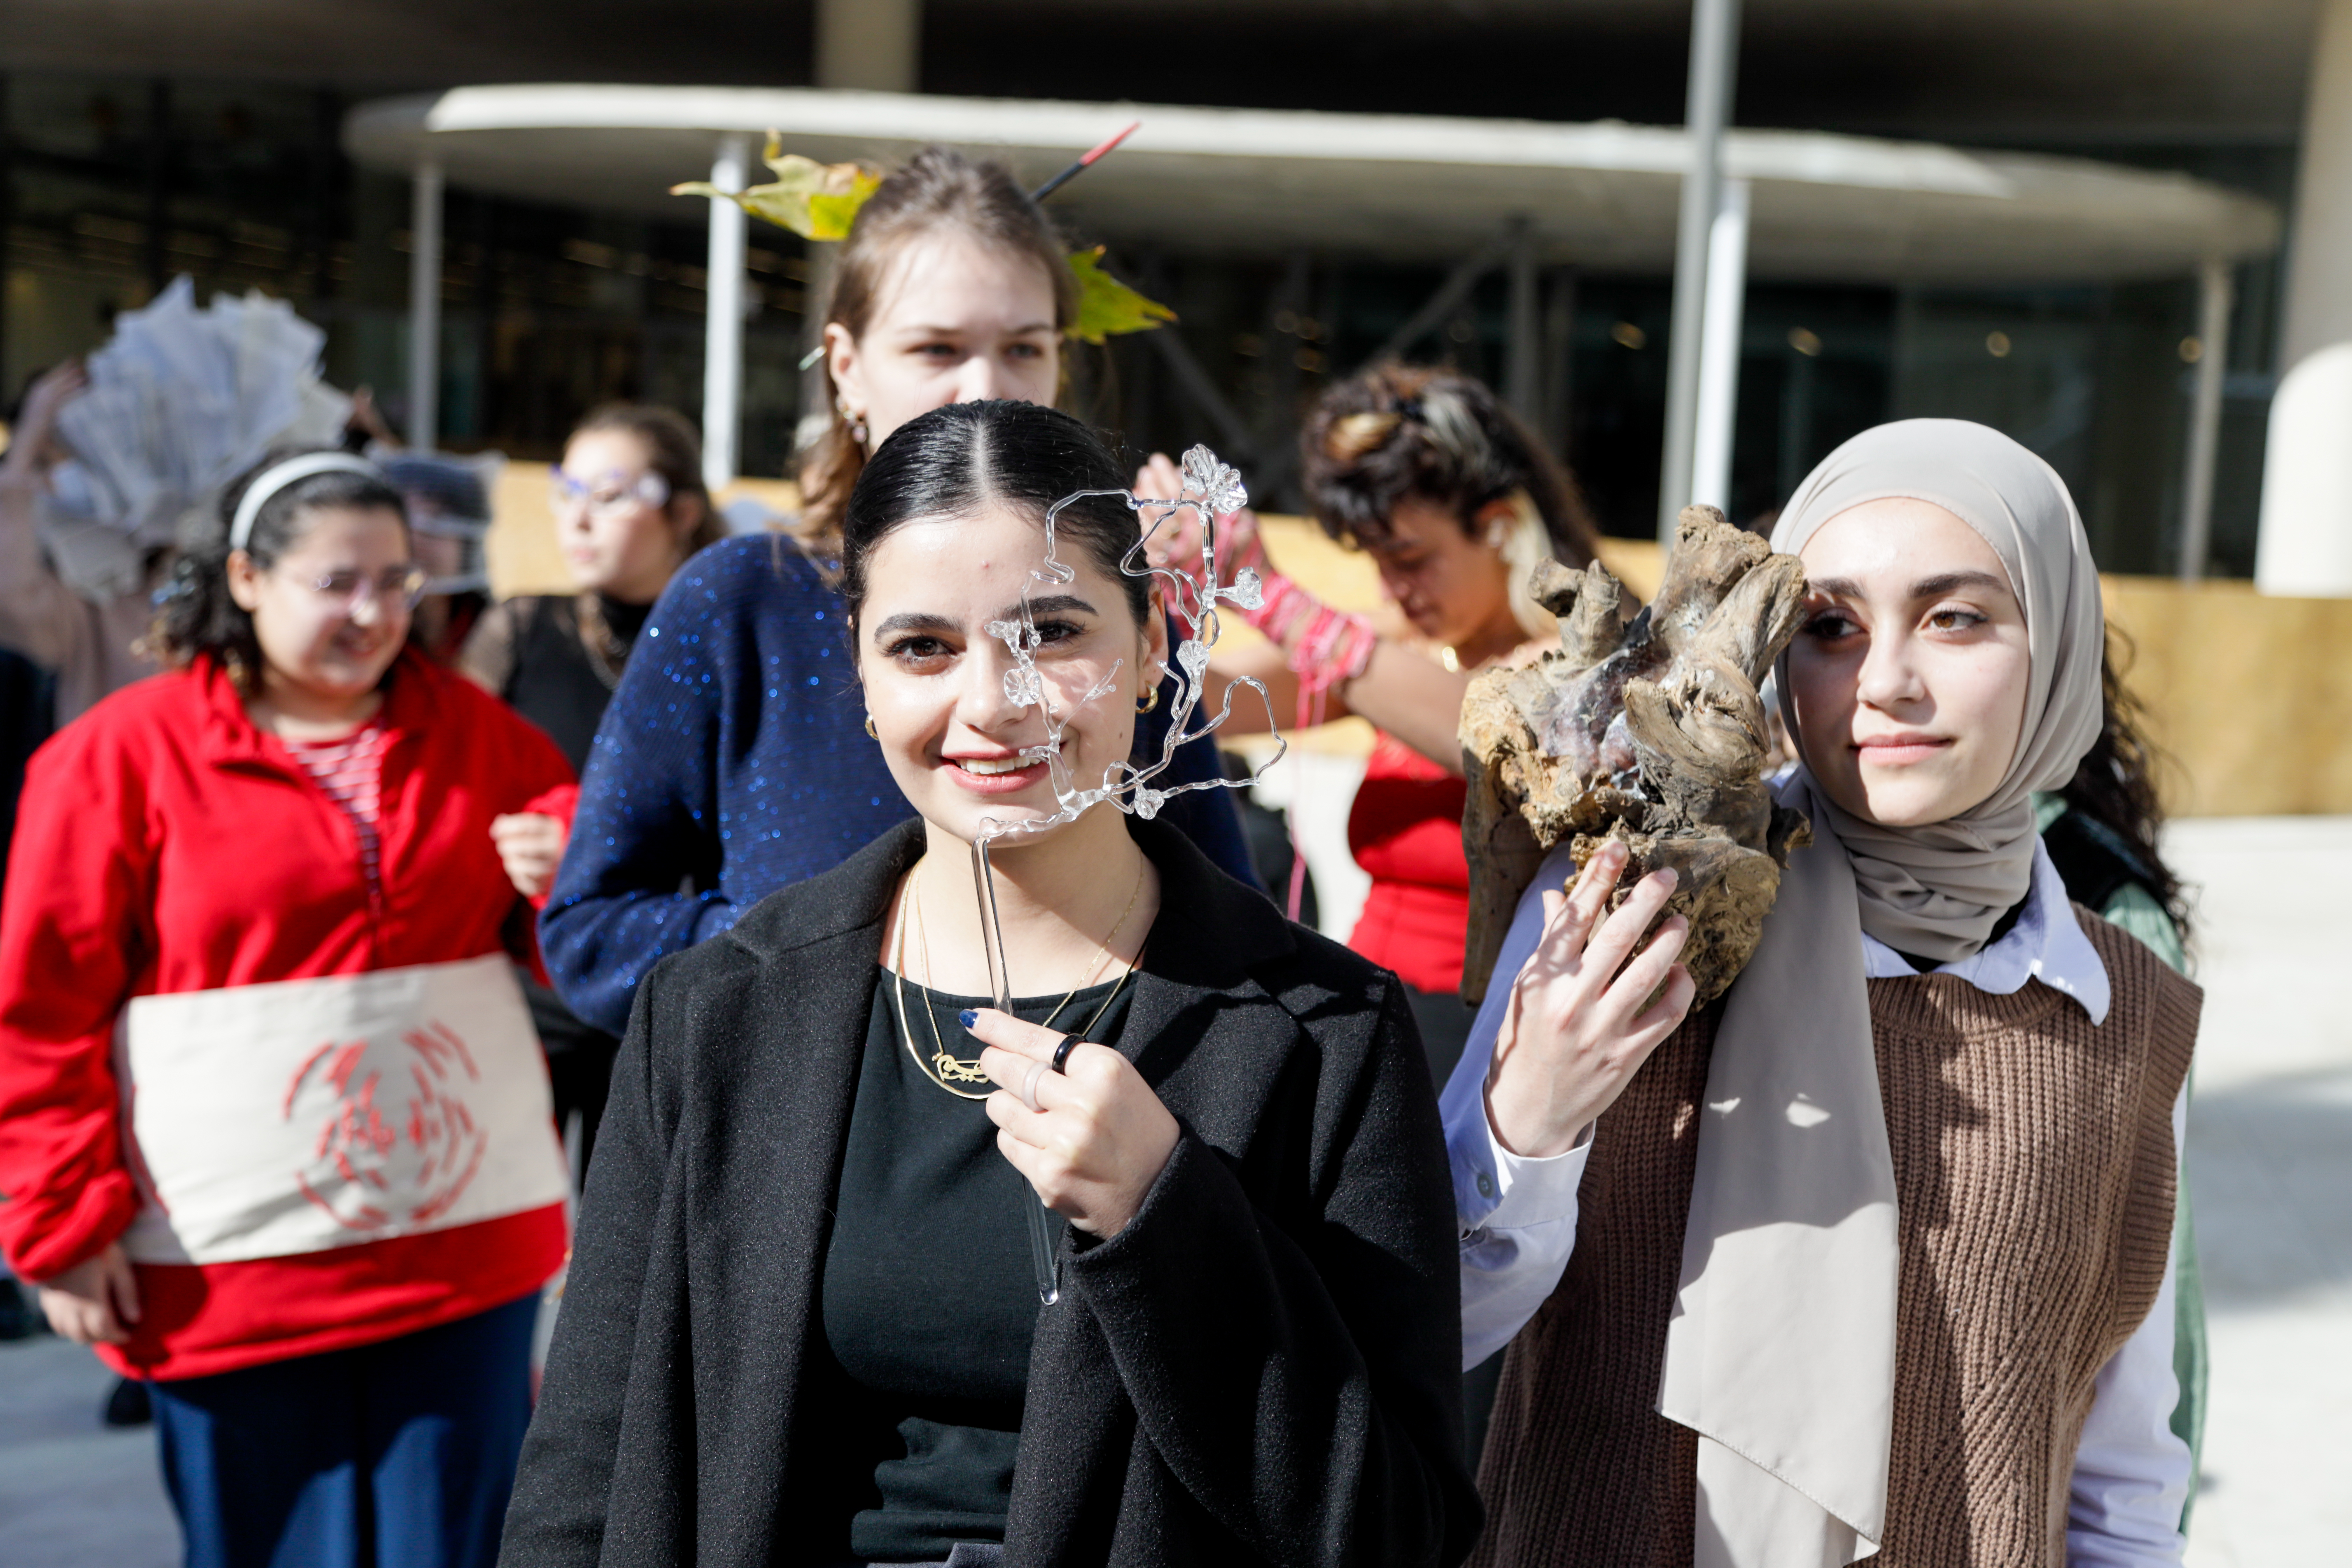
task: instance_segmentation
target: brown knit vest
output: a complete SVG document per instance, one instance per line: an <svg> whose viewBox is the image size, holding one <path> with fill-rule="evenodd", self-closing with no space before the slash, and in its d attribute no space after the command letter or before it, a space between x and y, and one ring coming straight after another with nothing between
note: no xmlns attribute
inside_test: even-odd
<svg viewBox="0 0 2352 1568"><path fill-rule="evenodd" d="M2189 1063L2202 994L2117 929L2078 908L2077 915L2109 972L2113 1005L2098 1028L2074 1002L2034 981L2012 996L1990 995L1952 976L1868 981L1874 1046L1898 1194L1901 1254L1895 1408L1886 1540L1872 1568L2063 1568L2069 1479L2097 1373L2135 1331L2156 1299L2168 1255L2176 1171L2170 1113ZM1581 1191L1577 1246L1560 1285L1509 1349L1479 1479L1490 1519L1473 1562L1476 1568L1684 1568L1694 1561L1696 1435L1655 1414L1667 1323L1674 1308L1696 1147L1694 1131L1717 1016L1711 1008L1664 1043L1600 1124Z"/></svg>

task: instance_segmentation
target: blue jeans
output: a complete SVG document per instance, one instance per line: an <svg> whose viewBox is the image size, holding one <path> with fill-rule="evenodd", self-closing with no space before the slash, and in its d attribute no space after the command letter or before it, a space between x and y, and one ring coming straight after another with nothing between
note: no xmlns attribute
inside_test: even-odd
<svg viewBox="0 0 2352 1568"><path fill-rule="evenodd" d="M298 1358L207 1377L161 1381L152 1385L163 1474L185 1536L187 1568L488 1568L495 1563L503 1519L531 1407L528 1357L538 1305L537 1294L488 1312L373 1345Z"/></svg>

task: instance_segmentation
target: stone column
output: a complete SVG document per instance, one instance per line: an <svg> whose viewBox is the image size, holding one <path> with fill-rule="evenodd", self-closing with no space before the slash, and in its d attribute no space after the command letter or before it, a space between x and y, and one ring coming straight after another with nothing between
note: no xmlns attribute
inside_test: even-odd
<svg viewBox="0 0 2352 1568"><path fill-rule="evenodd" d="M2256 567L2257 585L2266 594L2352 596L2352 0L2324 0L2315 36L2295 210L2293 216L2280 383L2272 405Z"/></svg>
<svg viewBox="0 0 2352 1568"><path fill-rule="evenodd" d="M919 89L920 0L817 0L814 26L814 85L820 89L914 92ZM814 242L805 247L805 262L801 412L796 433L796 447L803 449L820 437L830 420L826 374L817 357L823 346L823 325L830 297L835 245Z"/></svg>

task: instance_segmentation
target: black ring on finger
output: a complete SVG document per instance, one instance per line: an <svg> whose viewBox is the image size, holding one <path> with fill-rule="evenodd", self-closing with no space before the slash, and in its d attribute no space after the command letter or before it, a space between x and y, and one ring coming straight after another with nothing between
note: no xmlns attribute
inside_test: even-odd
<svg viewBox="0 0 2352 1568"><path fill-rule="evenodd" d="M1055 1073L1066 1075L1066 1060L1076 1046L1083 1042L1077 1034L1067 1034L1061 1038L1051 1059L1051 1068Z"/></svg>

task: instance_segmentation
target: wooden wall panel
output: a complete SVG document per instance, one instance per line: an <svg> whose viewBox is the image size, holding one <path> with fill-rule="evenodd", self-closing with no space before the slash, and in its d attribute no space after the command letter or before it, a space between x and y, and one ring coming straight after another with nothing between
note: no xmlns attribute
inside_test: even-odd
<svg viewBox="0 0 2352 1568"><path fill-rule="evenodd" d="M2168 579L2110 577L2104 581L2109 617L2136 645L2129 681L2152 711L2154 737L2172 759L2163 782L2168 807L2183 816L2352 813L2352 600L2284 599L2256 595L2249 583L2214 582L2189 589ZM568 592L569 578L553 540L545 464L511 463L498 483L488 553L493 581L500 594ZM1262 520L1269 552L1286 572L1325 601L1392 623L1370 558L1335 544L1304 518L1269 516ZM1603 559L1639 595L1654 592L1661 560L1654 543L1605 541ZM1370 731L1353 721L1297 739L1315 750L1368 751ZM753 497L775 511L790 511L798 505L794 487L779 481L743 481L721 498ZM1227 634L1240 639L1255 635L1234 619Z"/></svg>

